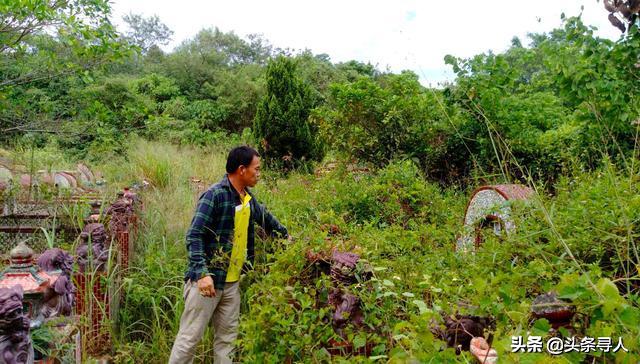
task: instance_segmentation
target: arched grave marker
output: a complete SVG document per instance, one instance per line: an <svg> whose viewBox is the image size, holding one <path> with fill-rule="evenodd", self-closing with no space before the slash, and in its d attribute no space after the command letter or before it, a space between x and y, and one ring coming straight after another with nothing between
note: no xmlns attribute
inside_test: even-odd
<svg viewBox="0 0 640 364"><path fill-rule="evenodd" d="M514 184L501 184L480 187L473 192L466 208L462 235L458 240L456 246L456 251L470 251L479 247L483 239L482 234L490 227L492 231L496 236L508 235L515 230L515 224L512 217L511 201L525 201L529 199L533 196L534 192L531 188L525 186Z"/></svg>

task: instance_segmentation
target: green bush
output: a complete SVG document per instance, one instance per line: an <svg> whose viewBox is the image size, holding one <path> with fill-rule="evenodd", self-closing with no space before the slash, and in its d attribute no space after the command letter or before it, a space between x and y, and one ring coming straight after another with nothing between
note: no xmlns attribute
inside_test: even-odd
<svg viewBox="0 0 640 364"><path fill-rule="evenodd" d="M463 170L468 168L470 158L468 153L460 144L460 136L455 133L461 122L457 111L448 109L440 92L426 89L420 85L417 75L406 71L399 75L387 74L376 78L360 77L355 82L332 85L330 98L327 105L316 110L313 116L314 120L319 124L322 135L332 147L347 155L348 159L355 159L380 168L395 159L412 159L419 163L428 178L443 182L459 178Z"/></svg>
<svg viewBox="0 0 640 364"><path fill-rule="evenodd" d="M259 150L267 165L276 169L289 170L303 166L307 163L321 159L323 155L321 146L317 137L316 127L309 122L309 115L316 102L312 96L310 87L299 78L296 73L296 65L292 59L280 56L268 64L266 77L267 81L267 89L265 95L259 104L255 118L254 127L255 135L258 141Z"/></svg>
<svg viewBox="0 0 640 364"><path fill-rule="evenodd" d="M408 229L423 224L442 224L442 214L446 207L443 203L443 197L439 188L424 180L418 166L410 160L401 162L393 162L384 168L375 173L367 173L344 176L339 197L333 202L332 209L341 216L348 223L372 223L377 226L383 226L398 225Z"/></svg>
<svg viewBox="0 0 640 364"><path fill-rule="evenodd" d="M640 37L628 37L615 42L595 37L593 29L584 25L578 17L565 20L564 27L545 34L531 34L532 45L526 49L516 38L511 48L501 54L481 54L468 59L457 59L451 56L446 56L446 62L452 66L457 75L456 83L444 91L450 102L461 109L466 121L461 130L461 135L480 167L488 174L498 173L523 180L530 176L552 182L562 174L576 167L593 169L599 166L603 156L608 155L616 162L624 163L634 153L637 128L632 121L639 117L637 70L633 69L640 41Z"/></svg>
<svg viewBox="0 0 640 364"><path fill-rule="evenodd" d="M152 96L156 102L161 102L169 100L179 95L179 89L173 79L153 73L141 78L135 81L135 88L137 93Z"/></svg>
<svg viewBox="0 0 640 364"><path fill-rule="evenodd" d="M550 326L546 320L531 320L531 302L540 294L553 290L573 302L578 313L571 326L577 335L623 337L629 353L601 354L611 361L637 361L640 314L636 293L629 293L623 283L637 284L637 271L632 271L631 279L621 279L615 269L599 267L603 251L614 251L629 259L626 266L637 269L638 259L633 254L638 234L634 224L637 219L637 177L612 169L563 180L557 185L556 196L541 196L530 205L514 207L517 230L504 239L488 238L476 254L460 254L453 251L468 195L435 187L418 175L418 167L400 161L374 174L350 173L340 169L321 178L293 177L271 189L277 193L268 201L277 207L279 216L291 216L287 224L299 232L300 239L285 250L276 249L250 278L252 284L247 289L246 319L241 322L242 358L247 361L291 361L310 362L327 360L325 347L331 338L339 338L330 329L326 311L313 305L322 300L329 284L326 275L307 283L303 278L310 268L301 258L307 250L329 250L333 248L358 251L374 268L374 280L352 284L348 289L362 300L365 317L365 329L346 329L346 337L356 345L367 343L373 346L372 356L392 361L416 361L469 362L468 352L458 356L430 331L434 324L442 323L442 316L457 313L490 316L496 320L493 345L504 362L550 360L547 353L511 353L511 336L539 335L548 338ZM407 201L413 201L415 224L405 224L396 212ZM355 206L372 215L362 215L376 222L382 221L375 214L379 212L391 219L384 223L362 222L349 218ZM555 358L564 362L580 362L594 359L583 353L568 353ZM337 236L318 230L320 223L337 223L342 231ZM347 354L333 361L368 362L371 358Z"/></svg>

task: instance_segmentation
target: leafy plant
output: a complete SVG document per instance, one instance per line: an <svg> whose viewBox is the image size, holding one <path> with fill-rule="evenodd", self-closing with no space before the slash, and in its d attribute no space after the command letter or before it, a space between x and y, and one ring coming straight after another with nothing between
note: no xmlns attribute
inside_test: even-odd
<svg viewBox="0 0 640 364"><path fill-rule="evenodd" d="M254 130L258 143L259 150L267 165L276 169L290 170L303 165L307 162L318 160L322 157L322 150L316 135L316 127L308 121L309 114L315 103L308 85L302 81L296 73L296 66L293 60L280 56L268 64L266 77L267 81L266 93L258 107L254 124Z"/></svg>

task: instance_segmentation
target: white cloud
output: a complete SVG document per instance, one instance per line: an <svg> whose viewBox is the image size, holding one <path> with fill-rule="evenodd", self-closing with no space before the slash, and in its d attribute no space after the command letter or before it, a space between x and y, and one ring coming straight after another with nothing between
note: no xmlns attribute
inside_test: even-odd
<svg viewBox="0 0 640 364"><path fill-rule="evenodd" d="M508 47L512 38L517 36L524 40L527 33L548 31L561 25L560 15L563 11L568 16L580 14L580 6L584 5L583 18L585 23L599 26L601 36L616 39L620 33L607 23L607 15L600 2L593 0L563 0L511 1L502 0L442 2L410 0L380 1L347 0L299 1L290 0L270 1L239 0L234 2L197 0L169 1L165 0L117 0L112 2L115 24L122 26L121 16L129 12L140 13L148 16L156 14L175 32L173 42L168 46L169 50L184 40L193 36L202 28L216 26L225 31L233 31L242 36L252 33L261 33L277 47L300 49L309 48L315 53L328 53L334 62L354 59L375 64L384 69L388 67L395 72L409 68L419 74L424 85L454 78L443 60L445 54L467 57L490 50L500 52Z"/></svg>

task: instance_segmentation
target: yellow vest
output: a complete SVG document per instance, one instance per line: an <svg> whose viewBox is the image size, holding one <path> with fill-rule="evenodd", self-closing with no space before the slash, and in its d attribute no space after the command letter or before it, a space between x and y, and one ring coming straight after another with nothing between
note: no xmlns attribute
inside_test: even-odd
<svg viewBox="0 0 640 364"><path fill-rule="evenodd" d="M234 238L229 267L227 271L226 282L235 282L239 280L243 265L246 259L247 251L248 230L251 210L250 212L250 203L251 197L247 192L241 205L237 205L235 208L234 225Z"/></svg>

